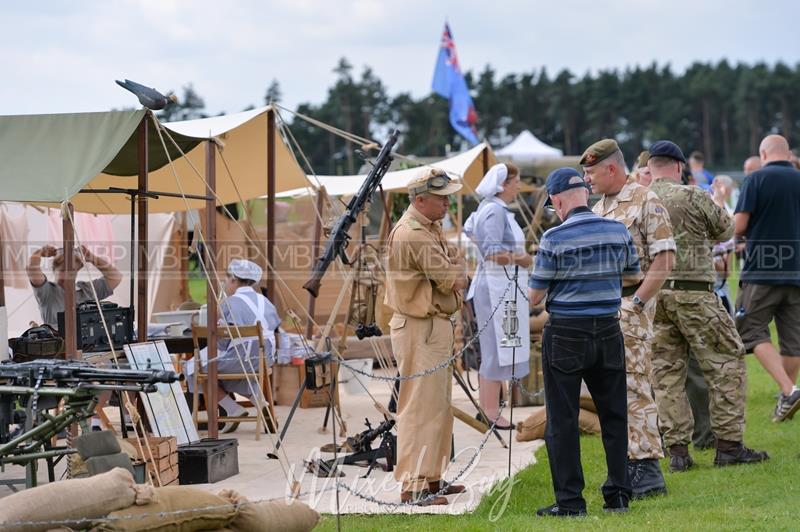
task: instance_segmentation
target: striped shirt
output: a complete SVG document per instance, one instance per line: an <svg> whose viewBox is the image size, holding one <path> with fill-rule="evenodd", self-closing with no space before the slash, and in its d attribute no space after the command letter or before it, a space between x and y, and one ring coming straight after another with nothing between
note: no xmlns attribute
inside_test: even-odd
<svg viewBox="0 0 800 532"><path fill-rule="evenodd" d="M553 315L589 317L614 315L618 312L621 302L622 277L636 275L640 270L639 259L630 234L622 223L600 217L585 207L578 207L571 212L562 224L547 231L542 237L529 283L532 289L547 289L546 309Z"/></svg>

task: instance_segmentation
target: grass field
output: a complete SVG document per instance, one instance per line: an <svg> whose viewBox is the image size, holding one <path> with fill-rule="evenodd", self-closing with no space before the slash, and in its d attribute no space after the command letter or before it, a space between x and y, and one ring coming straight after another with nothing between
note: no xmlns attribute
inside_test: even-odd
<svg viewBox="0 0 800 532"><path fill-rule="evenodd" d="M638 530L798 530L797 500L800 496L800 447L798 439L800 418L777 425L770 420L778 388L753 356L747 355L748 383L745 442L749 447L770 452L770 460L764 464L716 468L712 465L714 451L690 451L697 465L688 472L675 474L665 473L669 496L634 502L628 515L607 515L602 512L603 500L598 488L605 479L605 463L600 437L584 435L581 440L589 517L578 519L537 518L534 514L536 509L554 502L547 453L544 448L537 452L538 463L519 473L506 503L506 494L496 493L486 496L474 513L458 516L403 515L341 516L342 529L347 531L368 530L528 530L542 528L550 530ZM336 530L336 515L325 515L318 530ZM667 471L665 459L661 469Z"/></svg>

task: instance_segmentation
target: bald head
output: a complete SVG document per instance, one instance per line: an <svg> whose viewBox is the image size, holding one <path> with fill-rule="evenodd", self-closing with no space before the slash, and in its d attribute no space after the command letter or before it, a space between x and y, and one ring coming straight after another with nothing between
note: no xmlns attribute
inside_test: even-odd
<svg viewBox="0 0 800 532"><path fill-rule="evenodd" d="M775 161L788 161L791 155L788 142L782 135L769 135L762 140L759 149L759 153L762 164L766 164Z"/></svg>
<svg viewBox="0 0 800 532"><path fill-rule="evenodd" d="M762 165L761 160L759 156L749 156L745 161L743 167L743 171L746 176L760 169Z"/></svg>

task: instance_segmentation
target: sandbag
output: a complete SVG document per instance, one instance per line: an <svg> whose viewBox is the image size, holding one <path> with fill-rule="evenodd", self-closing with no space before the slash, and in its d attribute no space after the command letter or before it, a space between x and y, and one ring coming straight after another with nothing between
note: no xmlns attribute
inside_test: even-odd
<svg viewBox="0 0 800 532"><path fill-rule="evenodd" d="M320 514L302 502L296 501L287 502L283 500L251 502L243 496L233 490L222 490L218 495L238 506L238 513L227 527L234 532L306 532L312 530L320 519Z"/></svg>
<svg viewBox="0 0 800 532"><path fill-rule="evenodd" d="M133 470L130 457L126 453L118 452L119 453L101 456L93 456L85 460L85 463L88 473L93 476L113 470L115 468L122 468L127 470L133 475Z"/></svg>
<svg viewBox="0 0 800 532"><path fill-rule="evenodd" d="M527 418L516 425L516 440L520 442L531 441L537 439L543 439L545 431L547 417L546 408L538 408Z"/></svg>
<svg viewBox="0 0 800 532"><path fill-rule="evenodd" d="M599 419L596 413L581 408L578 422L580 431L589 434L599 434L601 431Z"/></svg>
<svg viewBox="0 0 800 532"><path fill-rule="evenodd" d="M113 432L108 430L103 431L92 431L77 437L74 441L74 446L78 452L82 459L86 460L91 457L117 454L121 452L120 446Z"/></svg>
<svg viewBox="0 0 800 532"><path fill-rule="evenodd" d="M586 410L593 413L597 413L597 409L595 405L591 396L587 394L588 395L581 394L579 401L579 405L582 410Z"/></svg>
<svg viewBox="0 0 800 532"><path fill-rule="evenodd" d="M154 489L153 500L149 504L118 510L108 514L109 521L100 524L92 531L159 532L191 532L207 530L218 530L227 527L237 514L237 507L227 500L204 490L188 486L167 486Z"/></svg>
<svg viewBox="0 0 800 532"><path fill-rule="evenodd" d="M3 498L0 507L0 530L11 532L42 532L52 529L55 525L13 525L20 521L40 521L44 522L63 521L65 525L77 528L76 521L84 523L103 517L111 511L129 507L135 503L137 492L132 474L124 469L118 468L110 472L83 479L70 479L51 483L22 491Z"/></svg>

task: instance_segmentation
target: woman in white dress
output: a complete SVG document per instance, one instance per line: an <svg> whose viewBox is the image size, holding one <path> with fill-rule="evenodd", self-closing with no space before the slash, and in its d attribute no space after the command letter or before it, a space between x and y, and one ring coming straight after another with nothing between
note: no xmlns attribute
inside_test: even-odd
<svg viewBox="0 0 800 532"><path fill-rule="evenodd" d="M499 416L499 399L503 381L525 377L529 372L530 343L527 294L529 269L532 264L532 258L525 250L525 237L508 206L515 201L521 187L519 169L511 163L503 163L492 166L475 191L483 198L476 211L468 218L463 230L474 242L479 250L478 265L467 298L473 301L478 329L487 324L480 337L481 364L479 372L480 392L480 402L489 422L497 422L497 429L514 429L504 417ZM517 301L519 324L518 336L522 339L522 346L515 349L500 346L503 333L504 300L514 298L513 281L515 266L518 266ZM494 307L496 311L489 322Z"/></svg>

